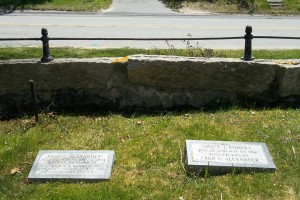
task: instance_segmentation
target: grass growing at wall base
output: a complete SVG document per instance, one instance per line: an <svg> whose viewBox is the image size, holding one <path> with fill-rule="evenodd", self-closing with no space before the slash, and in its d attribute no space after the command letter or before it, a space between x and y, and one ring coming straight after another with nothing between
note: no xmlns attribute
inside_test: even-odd
<svg viewBox="0 0 300 200"><path fill-rule="evenodd" d="M235 58L241 58L243 55L243 50L217 50L196 48L194 49L133 49L129 48L113 49L94 49L72 48L51 48L51 55L55 58L81 58L104 57L120 57L137 54L156 55L173 55L177 56L200 57L212 57ZM38 59L42 57L42 49L33 47L24 47L20 48L0 48L0 60L15 59L19 59L34 58ZM257 59L300 59L300 49L295 50L253 50L253 56Z"/></svg>
<svg viewBox="0 0 300 200"><path fill-rule="evenodd" d="M36 124L29 116L9 121L0 121L0 199L123 199L192 199L227 199L275 199L279 200L296 199L300 197L299 161L300 141L300 109L257 109L233 107L207 111L163 112L125 114L121 113L109 113L86 115L73 115L49 113L40 114L40 122ZM182 161L184 149L184 143L186 139L261 142L266 143L277 167L277 171L273 173L243 173L239 174L231 173L221 176L212 176L208 173L203 177L186 177ZM100 150L103 149L116 150L116 161L113 170L112 179L108 182L92 183L66 183L58 182L42 184L29 184L27 178L30 169L39 150ZM11 169L18 168L18 172L11 174Z"/></svg>

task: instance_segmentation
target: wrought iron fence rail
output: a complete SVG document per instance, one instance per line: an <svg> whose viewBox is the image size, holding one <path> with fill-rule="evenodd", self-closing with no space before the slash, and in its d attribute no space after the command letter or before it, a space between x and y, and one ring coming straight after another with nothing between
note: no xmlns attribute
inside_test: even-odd
<svg viewBox="0 0 300 200"><path fill-rule="evenodd" d="M0 41L35 41L33 40L37 41L40 41L42 39L40 38L0 38Z"/></svg>
<svg viewBox="0 0 300 200"><path fill-rule="evenodd" d="M103 37L97 38L53 38L49 37L48 40L58 41L62 41L62 40L66 41L75 40L89 40L110 41L191 41L212 40L230 40L241 39L245 39L245 37L243 36L239 36L235 37L209 37L205 38L201 37L197 38L185 38L187 37L181 38L106 38L108 37L102 38ZM274 36L253 36L253 38L258 39L291 39L300 40L300 37L294 37ZM42 39L40 38L0 38L0 41L39 41Z"/></svg>
<svg viewBox="0 0 300 200"><path fill-rule="evenodd" d="M102 37L88 38L58 38L60 37L54 38L48 37L48 33L47 29L43 28L41 32L42 37L38 38L0 38L0 41L34 41L32 40L38 41L42 41L43 45L43 56L41 60L43 62L48 62L53 60L53 58L50 54L49 45L49 41L59 41L66 40L64 41L77 40L87 40L110 41L192 41L215 40L229 40L244 39L245 41L244 51L244 55L242 59L246 61L250 61L254 59L252 56L252 39L285 39L300 40L300 37L295 37L273 36L252 36L252 26L246 26L245 32L247 33L243 36L233 37L200 37L194 38L190 37L168 38L106 38Z"/></svg>
<svg viewBox="0 0 300 200"><path fill-rule="evenodd" d="M120 41L124 40L125 41L176 41L201 40L221 40L238 39L242 39L245 37L215 37L213 38L49 38L49 40L101 40Z"/></svg>
<svg viewBox="0 0 300 200"><path fill-rule="evenodd" d="M242 37L218 37L200 38L157 38L50 38L49 36L48 40L56 40L60 41L65 40L63 41L78 40L90 40L109 41L185 41L192 40L190 41L201 40L221 40L240 39L244 39L243 35ZM41 40L41 38L0 38L0 41L13 41L32 40Z"/></svg>
<svg viewBox="0 0 300 200"><path fill-rule="evenodd" d="M300 40L300 37L291 37L277 36L253 36L253 38L258 39L291 39Z"/></svg>

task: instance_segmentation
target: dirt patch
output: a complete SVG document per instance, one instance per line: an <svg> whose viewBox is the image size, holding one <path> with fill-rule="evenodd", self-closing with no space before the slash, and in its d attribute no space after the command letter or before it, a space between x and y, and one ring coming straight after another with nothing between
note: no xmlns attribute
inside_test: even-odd
<svg viewBox="0 0 300 200"><path fill-rule="evenodd" d="M190 15L205 15L212 14L212 12L205 10L196 9L191 7L192 8L188 7L184 7L180 9L179 12L183 14Z"/></svg>
<svg viewBox="0 0 300 200"><path fill-rule="evenodd" d="M216 3L200 2L185 2L181 4L183 5L182 6L180 10L179 8L179 12L185 14L199 15L203 15L215 13L239 13L248 12L245 10L241 10L235 5L220 4Z"/></svg>

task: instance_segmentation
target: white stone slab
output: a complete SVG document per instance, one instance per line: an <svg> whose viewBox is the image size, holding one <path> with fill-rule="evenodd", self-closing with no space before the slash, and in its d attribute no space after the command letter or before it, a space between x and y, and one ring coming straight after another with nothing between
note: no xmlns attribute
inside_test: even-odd
<svg viewBox="0 0 300 200"><path fill-rule="evenodd" d="M114 151L108 150L95 150L91 151L83 150L78 151L74 150L69 151L39 151L39 152L33 165L28 178L30 182L46 182L56 180L76 182L83 181L91 182L98 181L109 180L111 176L113 163L114 163L115 155Z"/></svg>
<svg viewBox="0 0 300 200"><path fill-rule="evenodd" d="M206 172L210 174L218 174L229 173L233 171L275 171L276 167L265 143L249 142L235 142L215 141L193 140L186 140L186 161L185 165L188 173L195 173L200 174Z"/></svg>

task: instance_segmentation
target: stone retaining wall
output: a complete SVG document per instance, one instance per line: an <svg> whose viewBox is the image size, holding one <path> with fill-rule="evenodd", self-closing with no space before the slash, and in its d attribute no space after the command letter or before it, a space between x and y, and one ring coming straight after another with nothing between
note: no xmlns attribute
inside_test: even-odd
<svg viewBox="0 0 300 200"><path fill-rule="evenodd" d="M247 100L265 102L293 101L297 103L300 99L300 60L276 61L257 60L249 62L245 62L238 59L212 58L190 58L170 56L153 56L135 55L129 57L128 62L118 62L118 59L110 58L84 59L58 59L49 63L41 63L34 60L20 60L0 61L0 118L15 113L20 113L30 108L31 96L28 81L32 79L35 83L39 107L51 105L55 109L76 108L117 109L129 108L171 108L187 106L192 107L201 107L212 104L234 103Z"/></svg>

